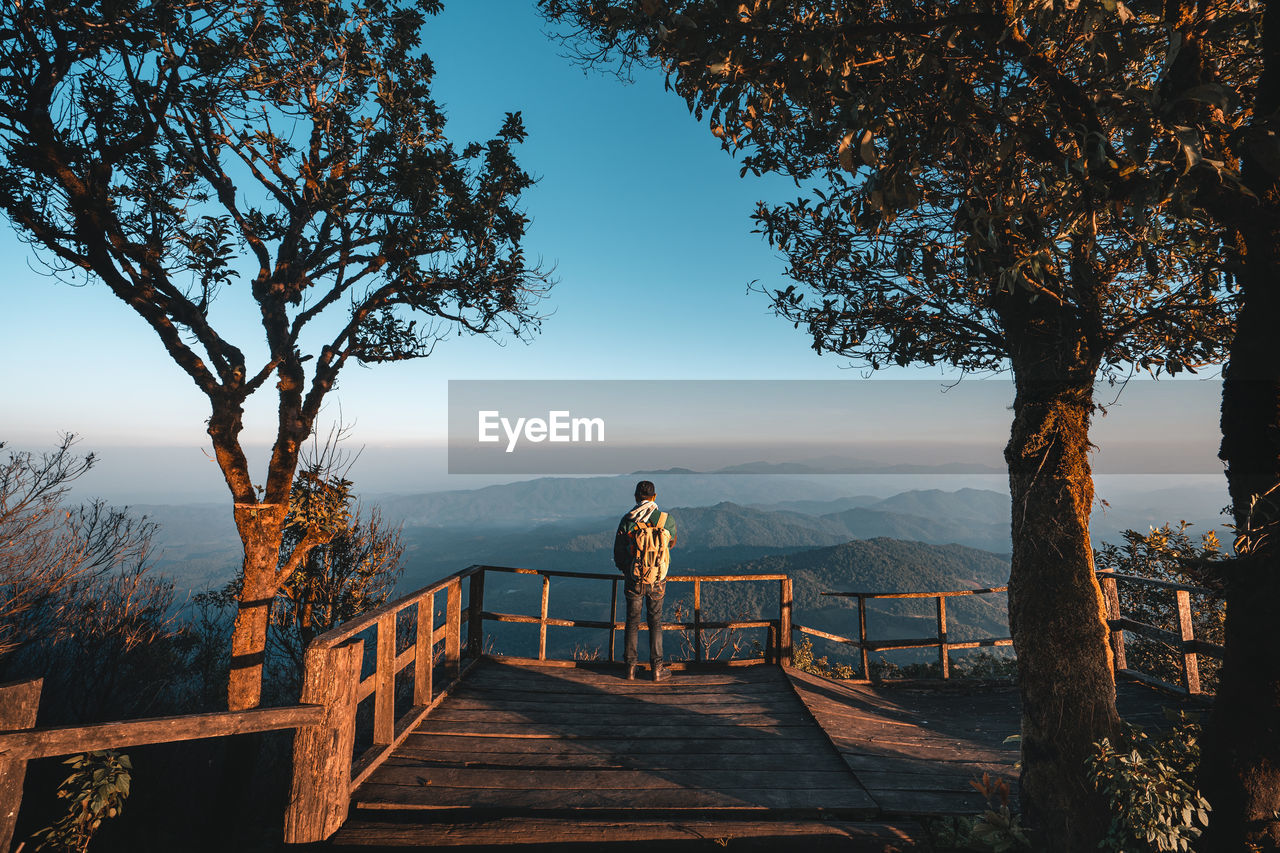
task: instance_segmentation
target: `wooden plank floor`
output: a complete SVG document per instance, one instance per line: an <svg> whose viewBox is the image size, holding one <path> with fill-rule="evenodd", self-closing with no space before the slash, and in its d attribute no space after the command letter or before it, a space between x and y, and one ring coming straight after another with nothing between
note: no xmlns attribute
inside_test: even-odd
<svg viewBox="0 0 1280 853"><path fill-rule="evenodd" d="M877 809L776 666L745 667L716 673L677 672L668 682L624 681L619 671L486 663L476 669L354 794L353 804L363 809L554 811L767 811L790 815L871 817Z"/></svg>
<svg viewBox="0 0 1280 853"><path fill-rule="evenodd" d="M1007 779L1016 797L1017 746L1003 741L1020 728L1016 687L962 682L883 685L831 681L768 665L712 672L681 671L663 683L624 681L620 669L585 669L488 661L478 666L354 794L352 816L326 847L335 850L454 848L460 850L515 846L536 849L770 850L797 842L804 850L912 851L924 836L916 816L978 814L985 804L969 783L984 772ZM1163 719L1159 708L1179 701L1128 682L1119 687L1119 706L1125 718L1148 726Z"/></svg>
<svg viewBox="0 0 1280 853"><path fill-rule="evenodd" d="M354 794L352 816L325 847L334 850L451 848L466 851L517 846L529 850L767 851L798 843L804 851L903 851L916 850L923 829L913 821L875 822L876 806L800 700L780 667L756 666L717 672L675 672L669 682L625 681L619 671L516 665L487 661L477 667Z"/></svg>
<svg viewBox="0 0 1280 853"><path fill-rule="evenodd" d="M996 683L950 682L907 682L902 685L831 681L788 668L787 672L798 693L877 804L882 816L975 815L985 808L984 800L969 783L986 773L1004 778L1016 803L1018 744L1003 741L1020 730L1020 708L1017 686ZM1204 709L1135 682L1121 682L1117 687L1117 706L1124 719L1147 728L1164 722L1163 708Z"/></svg>

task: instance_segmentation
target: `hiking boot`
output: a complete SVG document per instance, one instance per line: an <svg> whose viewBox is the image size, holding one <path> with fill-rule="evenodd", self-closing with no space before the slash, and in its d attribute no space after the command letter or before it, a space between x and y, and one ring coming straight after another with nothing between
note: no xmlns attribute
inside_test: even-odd
<svg viewBox="0 0 1280 853"><path fill-rule="evenodd" d="M626 680L631 681L636 680L637 666L636 664L628 664L626 668Z"/></svg>
<svg viewBox="0 0 1280 853"><path fill-rule="evenodd" d="M658 682L670 678L671 674L671 669L660 663L654 665L652 675L653 681Z"/></svg>

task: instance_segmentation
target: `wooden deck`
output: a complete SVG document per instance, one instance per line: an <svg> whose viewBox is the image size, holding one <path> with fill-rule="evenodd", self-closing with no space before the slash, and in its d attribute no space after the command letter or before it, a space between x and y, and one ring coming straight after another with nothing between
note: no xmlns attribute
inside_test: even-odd
<svg viewBox="0 0 1280 853"><path fill-rule="evenodd" d="M1021 729L1017 686L996 682L912 682L875 684L831 681L788 668L787 673L805 703L876 804L880 817L964 815L979 814L986 806L983 798L970 783L985 773L1005 779L1016 802L1019 752L1018 744L1004 741ZM1203 706L1138 683L1122 681L1117 684L1117 708L1126 720L1150 729L1168 725L1162 708L1203 710Z"/></svg>
<svg viewBox="0 0 1280 853"><path fill-rule="evenodd" d="M874 817L877 808L799 700L780 667L754 666L717 673L677 673L670 682L624 681L619 672L557 667L518 666L486 661L453 693L355 793L353 803L364 809L625 810L765 810L858 818Z"/></svg>
<svg viewBox="0 0 1280 853"><path fill-rule="evenodd" d="M802 702L780 666L743 667L714 672L676 672L669 682L624 681L620 671L485 662L478 666L353 795L353 816L331 840L333 848L493 845L506 841L599 844L671 843L733 838L736 849L782 838L803 839L807 849L884 850L888 844L907 850L920 828L909 821L892 826L874 821L879 809Z"/></svg>
<svg viewBox="0 0 1280 853"><path fill-rule="evenodd" d="M923 835L913 818L932 815L976 815L985 805L969 782L985 772L1006 779L1016 794L1018 748L1004 739L1019 730L1018 693L1011 685L950 683L883 685L830 681L774 665L676 673L670 681L622 680L620 670L504 663L483 661L355 792L351 817L328 844L329 849L488 847L511 844L595 847L715 849L732 840L733 849L767 849L787 838L809 849L910 850ZM1161 719L1160 708L1180 701L1135 683L1120 685L1121 712L1146 726Z"/></svg>
<svg viewBox="0 0 1280 853"><path fill-rule="evenodd" d="M546 843L591 845L698 844L707 839L734 840L734 849L767 848L769 839L802 839L806 849L908 850L922 834L914 819L922 815L977 814L985 803L969 783L984 772L1006 778L1016 792L1017 745L1003 743L1019 726L1017 689L1007 685L925 684L890 686L834 682L775 666L744 667L713 672L678 672L667 682L624 681L619 670L482 662L353 794L351 817L329 844L334 849L457 847ZM1121 711L1146 725L1160 718L1159 707L1179 701L1138 684L1120 686Z"/></svg>

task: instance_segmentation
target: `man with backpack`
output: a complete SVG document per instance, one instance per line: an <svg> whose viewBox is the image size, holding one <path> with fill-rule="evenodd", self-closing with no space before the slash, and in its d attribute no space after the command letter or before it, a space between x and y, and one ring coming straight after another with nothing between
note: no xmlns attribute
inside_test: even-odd
<svg viewBox="0 0 1280 853"><path fill-rule="evenodd" d="M670 677L670 670L663 664L662 625L663 599L670 557L669 550L676 542L676 524L667 514L658 510L655 500L657 491L651 481L643 480L637 484L635 492L636 506L622 518L615 537L614 552L615 565L626 576L625 591L627 606L624 659L627 681L636 678L638 634L642 605L647 602L647 623L649 631L650 657L653 681L660 681Z"/></svg>

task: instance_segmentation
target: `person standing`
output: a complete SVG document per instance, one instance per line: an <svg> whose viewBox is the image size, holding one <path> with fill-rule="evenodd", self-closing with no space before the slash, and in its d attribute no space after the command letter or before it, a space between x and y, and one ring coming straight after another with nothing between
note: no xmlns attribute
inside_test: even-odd
<svg viewBox="0 0 1280 853"><path fill-rule="evenodd" d="M676 524L667 513L659 511L656 502L656 490L652 481L642 480L637 484L634 497L636 504L621 520L617 529L614 546L614 563L624 575L627 609L624 658L627 681L636 678L638 633L642 607L647 604L646 618L649 631L650 657L653 681L660 681L670 677L670 671L665 665L663 657L662 617L665 583L670 560L669 549L676 544Z"/></svg>

